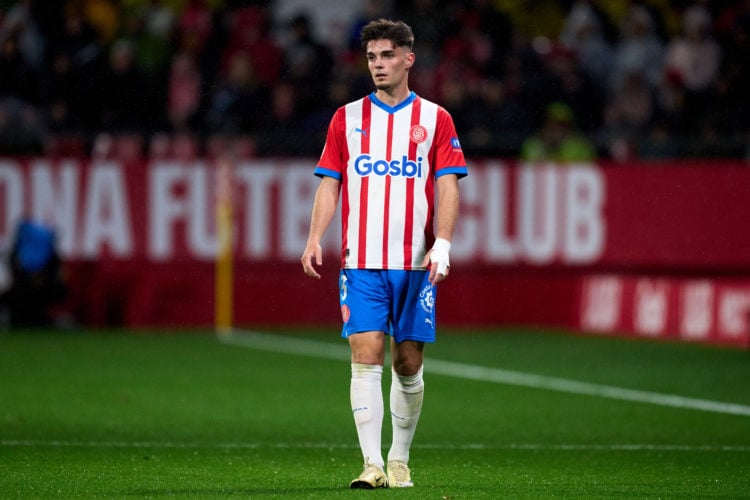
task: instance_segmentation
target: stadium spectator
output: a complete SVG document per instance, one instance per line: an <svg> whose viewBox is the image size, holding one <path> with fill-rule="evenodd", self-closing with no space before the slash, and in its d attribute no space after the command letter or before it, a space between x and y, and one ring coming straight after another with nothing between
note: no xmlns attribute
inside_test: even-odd
<svg viewBox="0 0 750 500"><path fill-rule="evenodd" d="M678 75L687 90L692 93L706 92L716 80L720 68L721 58L721 48L711 33L711 17L704 7L692 6L683 13L683 34L672 39L667 46L664 63L664 70Z"/></svg>
<svg viewBox="0 0 750 500"><path fill-rule="evenodd" d="M48 33L54 37L49 45L56 51L66 53L73 62L75 67L83 69L92 67L97 62L103 51L102 45L99 40L98 34L91 24L87 22L80 10L75 8L70 8L65 10L63 29Z"/></svg>
<svg viewBox="0 0 750 500"><path fill-rule="evenodd" d="M44 98L58 94L54 101L47 102L55 108L45 110L48 116L57 118L59 122L52 125L56 128L69 121L80 126L79 130L92 131L100 126L99 104L98 97L101 91L100 70L101 60L105 52L103 46L99 43L96 31L85 19L79 9L69 8L59 13L59 21L63 27L55 26L54 30L47 33L48 48L46 74L65 74L65 79L76 87L70 92L59 92L51 87L51 82L43 81L40 91ZM45 1L46 15L55 18L56 12Z"/></svg>
<svg viewBox="0 0 750 500"><path fill-rule="evenodd" d="M633 71L627 75L622 84L622 88L615 89L605 105L604 114L604 133L610 141L619 139L631 142L639 142L648 131L656 112L656 105L654 91L646 81L644 75L639 71Z"/></svg>
<svg viewBox="0 0 750 500"><path fill-rule="evenodd" d="M440 53L448 28L448 19L442 13L435 0L415 0L411 2L397 2L395 7L396 11L396 16L412 27L415 33L419 33L419 37L415 40L414 52L419 54L420 63L413 68L412 81L413 88L418 94L426 96L437 96L437 91L434 84L435 78L434 73L440 59ZM357 34L357 50L359 50L359 39Z"/></svg>
<svg viewBox="0 0 750 500"><path fill-rule="evenodd" d="M601 24L602 15L596 9L591 0L577 0L566 17L560 37L562 44L573 52L582 69L600 89L605 89L607 85L607 80L611 71L613 50L604 35Z"/></svg>
<svg viewBox="0 0 750 500"><path fill-rule="evenodd" d="M720 40L723 54L721 70L716 82L714 101L710 104L707 117L716 123L722 135L736 138L736 142L744 147L748 144L747 139L750 135L750 92L746 89L750 89L750 0L742 0L733 8L728 8L725 14L720 17Z"/></svg>
<svg viewBox="0 0 750 500"><path fill-rule="evenodd" d="M20 48L19 32L11 32L0 43L0 88L0 98L11 99L17 99L33 105L37 100L36 88L38 76L35 70L27 64Z"/></svg>
<svg viewBox="0 0 750 500"><path fill-rule="evenodd" d="M18 223L9 258L12 280L11 287L0 295L0 308L4 309L9 319L9 327L25 327L48 326L53 322L50 307L60 304L65 297L66 289L63 272L63 266L56 248L56 236L54 230L46 224L27 217Z"/></svg>
<svg viewBox="0 0 750 500"><path fill-rule="evenodd" d="M634 71L641 71L649 85L655 87L660 80L663 70L664 44L656 34L653 18L645 7L634 4L629 10L620 27L620 38L615 45L612 71L609 84L611 89L621 88L628 75Z"/></svg>
<svg viewBox="0 0 750 500"><path fill-rule="evenodd" d="M38 96L36 92L37 74L31 67L26 64L20 50L18 32L13 32L0 43L0 90L0 150L9 153L15 153L38 152L42 149L46 132L46 125L37 105Z"/></svg>
<svg viewBox="0 0 750 500"><path fill-rule="evenodd" d="M461 29L454 29L446 38L441 48L439 60L434 72L435 86L434 91L438 96L442 96L444 92L443 86L459 81L467 93L475 94L480 85L483 78L487 77L490 72L490 66L494 61L494 51L492 39L489 35L482 31L482 25L478 12L472 10L464 9L456 12L457 22L452 25Z"/></svg>
<svg viewBox="0 0 750 500"><path fill-rule="evenodd" d="M136 63L141 70L147 75L154 85L159 85L159 79L163 80L166 76L172 50L170 42L174 34L176 18L174 10L168 7L160 0L149 0L140 4L134 5L124 13L123 28L126 37L134 43Z"/></svg>
<svg viewBox="0 0 750 500"><path fill-rule="evenodd" d="M303 128L303 121L305 116L300 109L299 105L300 101L297 97L297 86L289 82L282 81L271 88L270 113L263 118L264 135L265 141L261 142L260 149L261 153L266 155L293 156L304 154L310 137Z"/></svg>
<svg viewBox="0 0 750 500"><path fill-rule="evenodd" d="M699 6L693 6L684 11L682 27L683 31L682 35L673 38L667 46L664 64L664 71L680 81L685 91L686 123L699 123L710 107L721 63L721 49L711 32L711 19L707 10Z"/></svg>
<svg viewBox="0 0 750 500"><path fill-rule="evenodd" d="M202 85L202 77L197 63L191 53L186 51L180 51L173 58L169 77L167 114L171 130L178 132L185 132L196 129L198 125L197 121L201 105Z"/></svg>
<svg viewBox="0 0 750 500"><path fill-rule="evenodd" d="M543 102L547 103L557 101L566 103L571 109L576 118L577 127L587 133L591 133L601 125L604 100L603 92L580 66L579 61L575 53L561 44L554 44L543 59L546 71L545 86L540 97Z"/></svg>
<svg viewBox="0 0 750 500"><path fill-rule="evenodd" d="M511 91L506 83L499 79L489 78L482 83L478 96L474 97L462 111L461 124L456 126L466 131L464 142L475 154L488 156L501 151L503 156L511 156L515 154L516 146L528 135L533 131L529 115L520 103L517 95ZM450 110L449 106L445 107Z"/></svg>
<svg viewBox="0 0 750 500"><path fill-rule="evenodd" d="M16 98L10 98L4 99L0 98L0 150L5 154L39 154L43 149L48 131L44 120L37 107L33 106L26 102Z"/></svg>
<svg viewBox="0 0 750 500"><path fill-rule="evenodd" d="M122 38L111 46L108 63L99 74L97 83L98 97L98 127L104 130L117 132L124 131L137 131L142 129L148 122L149 113L153 112L154 106L146 99L149 95L147 81L143 74L135 64L135 58L134 47L131 41Z"/></svg>
<svg viewBox="0 0 750 500"><path fill-rule="evenodd" d="M213 132L220 132L226 134L255 134L266 125L265 120L269 113L268 105L270 97L268 87L262 84L249 58L240 53L235 53L230 61L226 74L221 76L212 93L206 119L209 129Z"/></svg>
<svg viewBox="0 0 750 500"><path fill-rule="evenodd" d="M79 75L75 70L73 63L68 54L64 52L57 52L52 55L51 63L46 69L41 79L40 92L40 98L50 131L57 134L76 132L81 133L83 129L83 118L85 114L86 100L91 97L81 90L85 88L79 80Z"/></svg>
<svg viewBox="0 0 750 500"><path fill-rule="evenodd" d="M326 93L325 87L331 78L333 69L334 57L331 50L314 37L309 16L303 12L293 17L289 25L291 39L283 50L283 58L282 77L284 81L293 85L300 110L305 113L314 111L320 96Z"/></svg>
<svg viewBox="0 0 750 500"><path fill-rule="evenodd" d="M271 86L277 83L281 76L283 52L276 42L270 35L268 13L265 8L258 6L248 6L239 8L228 13L229 30L228 39L221 55L222 62L221 75L224 79L233 61L238 54L247 59L261 85Z"/></svg>
<svg viewBox="0 0 750 500"><path fill-rule="evenodd" d="M673 73L668 72L664 74L656 89L656 117L662 125L667 126L671 133L681 135L686 133L688 129L686 122L685 97L685 89L679 76Z"/></svg>
<svg viewBox="0 0 750 500"><path fill-rule="evenodd" d="M176 33L179 47L194 53L198 57L202 52L211 36L214 27L213 22L213 15L211 10L205 0L188 0L186 5L182 10L176 22Z"/></svg>
<svg viewBox="0 0 750 500"><path fill-rule="evenodd" d="M645 160L666 159L670 159L680 157L683 153L681 144L676 135L668 125L658 118L656 118L647 131L647 137L635 144L629 143L635 150L631 152L639 158Z"/></svg>
<svg viewBox="0 0 750 500"><path fill-rule="evenodd" d="M496 6L496 2L489 0L471 0L467 2L459 2L465 5L468 12L475 18L478 25L478 31L484 37L488 37L491 42L489 49L490 52L484 65L485 75L489 77L502 78L504 71L504 61L508 54L513 49L514 29L510 17L502 10Z"/></svg>
<svg viewBox="0 0 750 500"><path fill-rule="evenodd" d="M521 147L520 158L527 162L541 162L546 161L564 163L579 161L590 161L596 159L597 155L594 145L577 129L573 112L569 106L560 102L554 102L548 105L544 122L541 128L525 140Z"/></svg>
<svg viewBox="0 0 750 500"><path fill-rule="evenodd" d="M79 9L86 20L94 29L97 33L100 43L106 46L113 43L120 29L120 15L119 2L112 0L69 0L66 7Z"/></svg>
<svg viewBox="0 0 750 500"><path fill-rule="evenodd" d="M0 45L7 39L13 37L18 47L19 52L25 65L36 72L41 71L45 54L45 42L34 17L32 0L21 0L8 10L5 16L1 16L0 29Z"/></svg>

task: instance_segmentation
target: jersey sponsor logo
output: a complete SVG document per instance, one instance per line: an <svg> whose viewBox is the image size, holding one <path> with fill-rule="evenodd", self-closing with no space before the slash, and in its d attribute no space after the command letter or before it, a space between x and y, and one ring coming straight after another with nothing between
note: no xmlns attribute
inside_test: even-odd
<svg viewBox="0 0 750 500"><path fill-rule="evenodd" d="M383 176L405 177L410 178L422 176L422 157L417 157L416 161L411 161L405 154L400 160L396 159L390 161L373 159L369 154L362 154L357 157L354 162L354 169L359 175L364 177L373 174Z"/></svg>
<svg viewBox="0 0 750 500"><path fill-rule="evenodd" d="M454 149L461 149L461 146L458 138L457 137L453 137L452 139L451 137L451 144Z"/></svg>
<svg viewBox="0 0 750 500"><path fill-rule="evenodd" d="M421 125L414 125L410 131L410 140L415 143L418 144L425 142L427 140L428 134L427 129Z"/></svg>

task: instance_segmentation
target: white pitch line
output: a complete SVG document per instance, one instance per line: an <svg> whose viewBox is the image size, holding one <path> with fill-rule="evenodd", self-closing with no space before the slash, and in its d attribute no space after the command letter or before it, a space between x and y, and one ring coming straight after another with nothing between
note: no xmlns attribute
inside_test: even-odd
<svg viewBox="0 0 750 500"><path fill-rule="evenodd" d="M118 441L83 441L61 440L7 440L0 440L0 447L17 448L42 447L63 448L167 449L242 449L246 450L263 449L358 449L357 443L327 443L323 442L267 443L240 442L232 443L166 442L138 441L134 442ZM627 443L601 444L569 444L503 443L490 445L477 443L460 445L447 443L437 444L414 444L412 448L423 449L452 450L507 450L530 451L591 451L614 452L624 451L629 452L648 451L671 452L750 452L750 445L695 445Z"/></svg>
<svg viewBox="0 0 750 500"><path fill-rule="evenodd" d="M638 390L561 378L434 359L424 358L424 369L428 372L457 378L554 391L572 394L599 397L617 400L651 404L661 406L743 416L750 416L750 406L740 404L693 398L670 394ZM266 351L345 361L350 359L349 347L342 345L295 337L266 334L249 331L234 331L233 333L218 335L221 342Z"/></svg>

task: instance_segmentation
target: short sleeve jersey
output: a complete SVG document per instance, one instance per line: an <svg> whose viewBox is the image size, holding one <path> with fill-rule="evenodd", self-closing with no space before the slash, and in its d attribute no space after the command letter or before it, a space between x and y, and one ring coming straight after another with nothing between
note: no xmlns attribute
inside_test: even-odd
<svg viewBox="0 0 750 500"><path fill-rule="evenodd" d="M435 180L442 175L454 174L461 178L469 173L451 115L443 108L413 93L395 108L385 104L373 94L343 106L336 111L330 123L324 149L315 171L315 175L332 177L342 182L342 267L354 269L393 269L410 270L421 269L425 253L434 242L433 223Z"/></svg>

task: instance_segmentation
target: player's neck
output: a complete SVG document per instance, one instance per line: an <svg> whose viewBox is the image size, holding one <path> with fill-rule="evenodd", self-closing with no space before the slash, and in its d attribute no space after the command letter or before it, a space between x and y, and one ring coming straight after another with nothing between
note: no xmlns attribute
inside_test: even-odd
<svg viewBox="0 0 750 500"><path fill-rule="evenodd" d="M394 107L408 98L412 91L405 85L394 89L378 89L375 95L380 101L389 106Z"/></svg>

